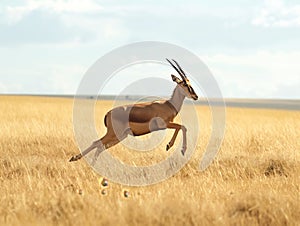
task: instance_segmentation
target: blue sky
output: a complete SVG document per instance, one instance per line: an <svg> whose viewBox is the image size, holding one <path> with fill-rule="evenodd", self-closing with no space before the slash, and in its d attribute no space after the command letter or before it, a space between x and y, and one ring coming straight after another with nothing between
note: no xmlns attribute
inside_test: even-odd
<svg viewBox="0 0 300 226"><path fill-rule="evenodd" d="M74 94L83 75L89 67L100 57L114 48L134 42L147 40L168 42L184 47L198 55L211 70L219 84L221 91L225 97L249 98L277 98L300 99L300 2L295 0L254 0L204 1L200 0L182 1L136 1L95 1L91 0L83 1L44 0L12 1L5 0L0 2L0 93L65 94ZM144 73L145 70L152 73L160 73L169 79L170 71L156 67L134 67L129 71L123 73ZM124 85L124 81L116 80L114 84L108 84L105 90L106 94L117 94Z"/></svg>

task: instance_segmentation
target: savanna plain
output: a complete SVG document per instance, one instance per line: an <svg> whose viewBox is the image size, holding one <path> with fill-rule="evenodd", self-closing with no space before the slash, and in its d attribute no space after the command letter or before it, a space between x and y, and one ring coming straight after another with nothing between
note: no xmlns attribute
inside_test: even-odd
<svg viewBox="0 0 300 226"><path fill-rule="evenodd" d="M217 157L205 171L199 171L199 165L210 137L212 119L209 106L196 106L200 128L195 152L189 162L176 174L163 182L149 186L133 187L122 185L108 181L108 186L104 187L100 184L104 176L96 173L84 159L77 162L68 162L71 156L79 152L74 136L72 120L73 99L48 97L12 96L0 96L0 225L300 225L300 111L240 108L226 108L226 127L224 139ZM168 130L165 139L154 151L142 152L133 151L119 144L108 150L111 154L128 164L144 165L156 163L171 155L175 148L166 152L165 147L173 132ZM100 137L105 134L103 118L114 102L102 100L96 103L96 126ZM180 131L175 146L180 144L182 136ZM124 196L124 191L128 191L128 197Z"/></svg>

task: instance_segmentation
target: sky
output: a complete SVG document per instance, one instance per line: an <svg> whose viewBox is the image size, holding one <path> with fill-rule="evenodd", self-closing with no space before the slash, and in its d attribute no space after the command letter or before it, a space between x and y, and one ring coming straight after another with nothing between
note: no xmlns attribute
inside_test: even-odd
<svg viewBox="0 0 300 226"><path fill-rule="evenodd" d="M118 1L114 0L104 1L88 0L84 1L74 0L45 0L41 1L31 0L26 1L1 0L0 8L0 94L75 94L79 84L84 74L95 61L115 48L135 42L146 41L159 41L178 45L195 53L208 67L217 81L224 97L231 98L267 98L300 99L300 2L296 0L237 0L215 1L200 0L178 1L154 0L150 1L130 0ZM138 65L120 72L119 79L112 80L104 89L103 94L118 94L124 86L128 74L142 74L146 77L157 73L170 80L171 69L166 67L151 65L142 66Z"/></svg>

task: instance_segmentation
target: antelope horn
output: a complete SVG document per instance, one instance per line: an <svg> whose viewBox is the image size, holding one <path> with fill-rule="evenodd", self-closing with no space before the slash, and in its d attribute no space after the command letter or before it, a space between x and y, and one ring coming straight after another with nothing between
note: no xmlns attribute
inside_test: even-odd
<svg viewBox="0 0 300 226"><path fill-rule="evenodd" d="M185 79L187 79L187 78L184 71L183 70L177 62L178 61L176 61L173 59L172 59L175 63L183 75L184 75Z"/></svg>
<svg viewBox="0 0 300 226"><path fill-rule="evenodd" d="M185 75L183 74L182 73L177 67L176 69L176 65L175 67L172 62L168 59L166 57L166 59L171 65L178 73L180 75L184 82L186 82Z"/></svg>

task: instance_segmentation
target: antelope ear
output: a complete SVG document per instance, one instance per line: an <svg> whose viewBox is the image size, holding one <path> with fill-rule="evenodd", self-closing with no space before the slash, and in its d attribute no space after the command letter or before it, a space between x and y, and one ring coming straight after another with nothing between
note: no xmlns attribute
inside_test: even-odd
<svg viewBox="0 0 300 226"><path fill-rule="evenodd" d="M179 78L172 74L171 73L172 80L178 84L182 82Z"/></svg>

